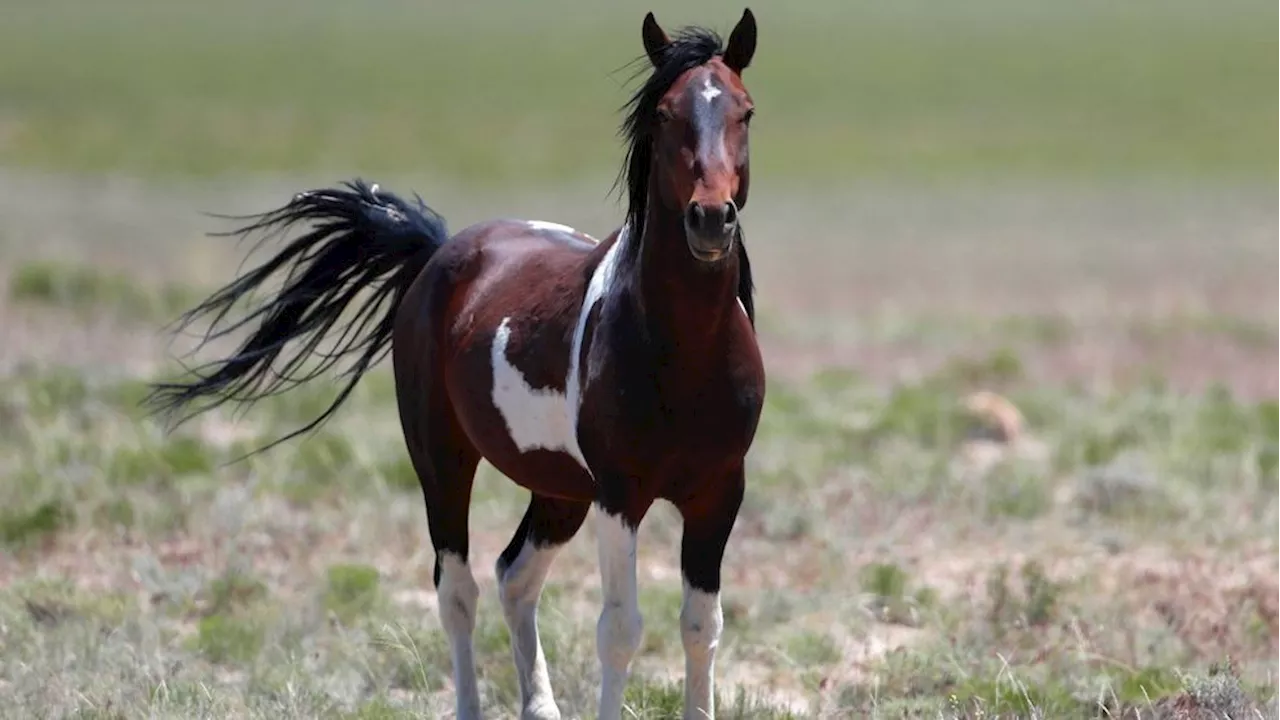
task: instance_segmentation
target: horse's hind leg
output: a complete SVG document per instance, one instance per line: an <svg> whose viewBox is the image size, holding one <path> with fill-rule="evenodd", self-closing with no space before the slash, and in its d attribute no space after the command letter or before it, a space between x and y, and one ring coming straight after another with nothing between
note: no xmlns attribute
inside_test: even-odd
<svg viewBox="0 0 1280 720"><path fill-rule="evenodd" d="M552 562L560 550L577 532L585 520L590 504L535 495L511 541L496 563L499 594L512 642L512 652L516 667L521 699L521 719L526 720L558 720L560 716L550 684L545 656L541 646L536 622L539 599Z"/></svg>
<svg viewBox="0 0 1280 720"><path fill-rule="evenodd" d="M429 368L419 367L418 362L426 358L396 357L396 381L401 420L407 447L423 491L430 536L436 553L434 580L437 591L440 621L450 643L456 698L456 717L460 720L474 720L481 717L479 696L472 641L479 591L468 563L469 539L468 517L472 486L480 455L459 424L442 388L435 392L426 392L428 386L417 381Z"/></svg>

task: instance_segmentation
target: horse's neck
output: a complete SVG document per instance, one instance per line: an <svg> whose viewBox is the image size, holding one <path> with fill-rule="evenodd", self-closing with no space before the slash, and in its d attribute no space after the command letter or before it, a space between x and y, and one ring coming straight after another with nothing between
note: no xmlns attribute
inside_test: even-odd
<svg viewBox="0 0 1280 720"><path fill-rule="evenodd" d="M683 349L713 344L718 338L718 329L723 328L733 317L732 313L738 312L737 289L739 267L736 252L713 269L701 265L688 250L682 215L651 202L642 233L632 238L639 246L634 269L638 276L632 287L639 295L639 303L648 325Z"/></svg>

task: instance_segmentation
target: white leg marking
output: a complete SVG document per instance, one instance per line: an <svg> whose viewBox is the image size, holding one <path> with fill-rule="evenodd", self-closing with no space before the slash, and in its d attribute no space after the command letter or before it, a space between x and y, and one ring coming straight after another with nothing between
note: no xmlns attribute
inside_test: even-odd
<svg viewBox="0 0 1280 720"><path fill-rule="evenodd" d="M450 643L456 699L456 713L458 720L478 720L481 716L472 639L475 623L479 590L468 565L463 559L451 552L442 552L439 557L441 570L440 582L437 589L441 622Z"/></svg>
<svg viewBox="0 0 1280 720"><path fill-rule="evenodd" d="M616 239L592 274L575 327L570 348L569 367L565 385L572 443L570 453L586 468L586 464L577 441L577 423L584 387L582 383L581 363L587 322L593 307L612 290L617 267L629 236L629 226L623 225Z"/></svg>
<svg viewBox="0 0 1280 720"><path fill-rule="evenodd" d="M568 452L585 470L586 465L578 448L573 420L565 395L550 389L536 389L530 386L521 372L510 363L506 354L510 336L510 317L502 320L495 334L491 348L491 361L493 376L492 402L505 421L509 435L520 452L539 449Z"/></svg>
<svg viewBox="0 0 1280 720"><path fill-rule="evenodd" d="M638 605L636 571L636 532L625 524L620 516L613 516L599 510L597 505L596 521L600 569L602 578L603 607L597 626L597 646L602 676L598 716L604 720L620 719L624 691L631 661L638 649L643 635L643 622Z"/></svg>
<svg viewBox="0 0 1280 720"><path fill-rule="evenodd" d="M545 657L540 641L537 626L537 612L539 599L552 562L562 546L536 547L527 539L515 560L505 568L499 563L497 570L499 595L512 640L512 648L521 698L521 720L559 720L560 713L554 700Z"/></svg>
<svg viewBox="0 0 1280 720"><path fill-rule="evenodd" d="M701 719L714 718L714 668L715 654L723 627L723 618L719 594L703 592L692 587L685 581L680 619L681 633L685 653L686 667L684 717Z"/></svg>

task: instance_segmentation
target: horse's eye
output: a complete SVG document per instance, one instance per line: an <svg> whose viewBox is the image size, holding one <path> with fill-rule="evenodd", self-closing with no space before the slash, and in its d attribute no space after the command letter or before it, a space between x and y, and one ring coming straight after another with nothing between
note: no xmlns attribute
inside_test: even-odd
<svg viewBox="0 0 1280 720"><path fill-rule="evenodd" d="M749 124L754 116L755 112L754 108L746 110L741 121L745 124Z"/></svg>
<svg viewBox="0 0 1280 720"><path fill-rule="evenodd" d="M658 124L664 124L670 121L673 117L670 111L665 108L658 108L656 112L656 116Z"/></svg>

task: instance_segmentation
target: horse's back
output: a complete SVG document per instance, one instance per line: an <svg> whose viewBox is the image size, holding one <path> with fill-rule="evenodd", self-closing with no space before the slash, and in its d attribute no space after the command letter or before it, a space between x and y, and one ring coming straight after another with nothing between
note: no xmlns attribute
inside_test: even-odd
<svg viewBox="0 0 1280 720"><path fill-rule="evenodd" d="M440 266L438 271L453 288L448 318L454 338L460 341L474 332L493 333L505 318L518 326L534 322L547 329L563 324L572 327L588 281L590 256L599 243L590 236L563 225L539 221L504 220L477 223L458 232L432 262Z"/></svg>

